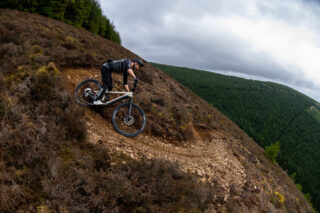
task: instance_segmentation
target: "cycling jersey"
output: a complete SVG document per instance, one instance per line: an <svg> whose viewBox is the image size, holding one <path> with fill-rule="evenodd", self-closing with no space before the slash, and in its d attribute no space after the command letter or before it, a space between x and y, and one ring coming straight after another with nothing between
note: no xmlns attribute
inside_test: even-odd
<svg viewBox="0 0 320 213"><path fill-rule="evenodd" d="M120 60L112 60L111 62L107 62L103 64L103 68L104 67L108 69L112 72L121 73L123 73L123 85L129 84L127 83L128 75L128 69L131 69L131 60L129 59L122 59Z"/></svg>

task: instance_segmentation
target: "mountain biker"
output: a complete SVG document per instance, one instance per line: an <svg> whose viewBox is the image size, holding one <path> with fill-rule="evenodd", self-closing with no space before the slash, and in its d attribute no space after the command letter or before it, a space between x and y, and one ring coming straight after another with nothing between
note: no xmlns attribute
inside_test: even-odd
<svg viewBox="0 0 320 213"><path fill-rule="evenodd" d="M129 88L127 80L129 75L134 78L135 82L138 82L138 78L135 75L133 71L135 70L139 70L140 68L144 66L144 65L141 59L137 58L136 58L132 60L128 59L114 60L109 59L106 63L103 64L101 68L102 82L102 88L99 92L95 101L99 101L104 102L109 98L104 95L106 90L111 91L113 87L112 80L111 72L122 73L123 73L123 81L124 89L128 92L130 91Z"/></svg>

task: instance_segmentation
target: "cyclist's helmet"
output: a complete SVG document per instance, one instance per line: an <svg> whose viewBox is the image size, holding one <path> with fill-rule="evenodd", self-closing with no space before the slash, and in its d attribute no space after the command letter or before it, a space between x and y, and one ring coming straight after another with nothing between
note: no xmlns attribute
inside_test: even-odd
<svg viewBox="0 0 320 213"><path fill-rule="evenodd" d="M143 67L144 65L141 59L137 58L136 58L131 61L136 62L138 63L140 67Z"/></svg>

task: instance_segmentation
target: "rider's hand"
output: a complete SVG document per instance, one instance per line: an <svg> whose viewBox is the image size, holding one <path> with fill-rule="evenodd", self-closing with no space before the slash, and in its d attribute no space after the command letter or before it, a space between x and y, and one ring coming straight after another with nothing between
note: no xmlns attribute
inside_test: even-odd
<svg viewBox="0 0 320 213"><path fill-rule="evenodd" d="M138 77L137 79L136 77L134 80L135 83L138 83L139 81Z"/></svg>

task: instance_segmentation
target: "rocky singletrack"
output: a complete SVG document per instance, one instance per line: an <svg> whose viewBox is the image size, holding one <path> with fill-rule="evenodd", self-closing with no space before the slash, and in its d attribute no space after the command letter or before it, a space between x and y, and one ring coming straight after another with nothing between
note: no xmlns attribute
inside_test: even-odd
<svg viewBox="0 0 320 213"><path fill-rule="evenodd" d="M142 158L166 160L177 164L184 171L196 175L201 181L211 183L217 183L222 186L223 186L227 193L232 185L240 189L245 182L246 177L245 170L237 158L233 154L225 142L226 140L221 133L217 132L213 136L215 137L210 141L206 141L200 140L191 142L186 146L179 146L169 143L163 139L143 134L133 138L128 138L118 134L113 128L111 122L103 119L100 115L92 111L87 111L86 114L88 130L87 132L90 143L96 144L99 143L104 145L115 154L124 154L133 159L138 160ZM124 160L122 163L126 163Z"/></svg>

